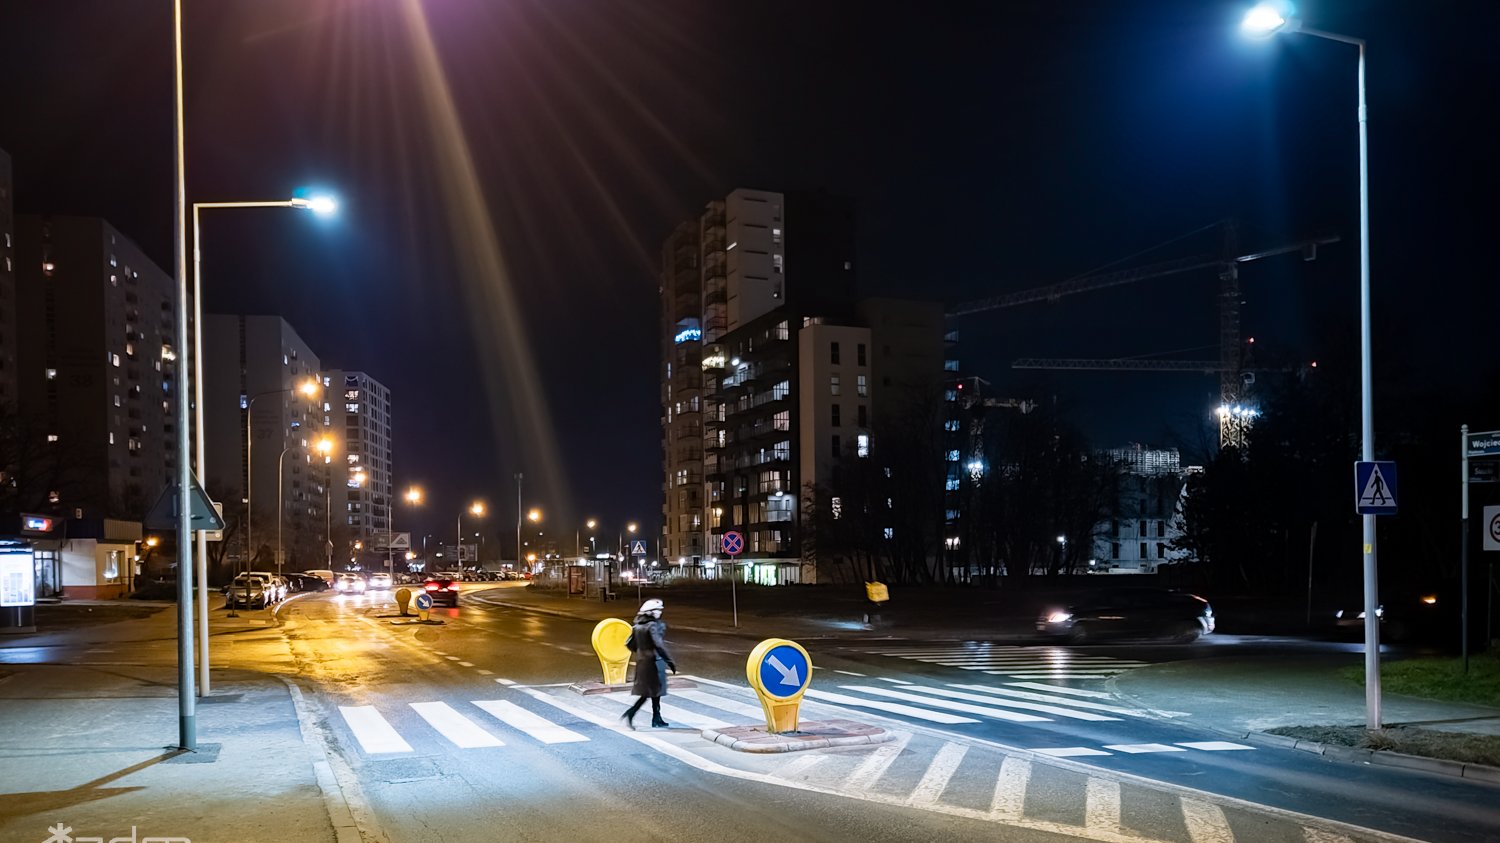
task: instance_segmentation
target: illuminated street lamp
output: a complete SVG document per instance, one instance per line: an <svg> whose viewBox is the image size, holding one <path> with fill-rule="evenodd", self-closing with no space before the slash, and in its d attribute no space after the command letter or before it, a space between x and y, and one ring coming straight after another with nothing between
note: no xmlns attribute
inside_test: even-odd
<svg viewBox="0 0 1500 843"><path fill-rule="evenodd" d="M325 479L325 533L326 565L331 571L333 546L331 531L331 487L332 483L331 470L328 470ZM335 447L335 440L329 436L324 436L316 443L316 450L323 455L325 467L331 463L331 456Z"/></svg>
<svg viewBox="0 0 1500 843"><path fill-rule="evenodd" d="M468 513L475 517L483 517L486 513L486 506L481 500L475 500L468 508ZM462 540L462 518L463 512L458 514L457 523L457 553L461 565L463 558L462 549L463 545ZM478 547L476 544L476 567L479 561L478 558Z"/></svg>
<svg viewBox="0 0 1500 843"><path fill-rule="evenodd" d="M394 578L394 559L392 546L394 537L394 514L395 508L393 504L389 509L387 521L388 531L387 549L388 553L388 573ZM424 496L421 487L411 486L403 495L404 499L408 505L415 506L421 505Z"/></svg>
<svg viewBox="0 0 1500 843"><path fill-rule="evenodd" d="M1369 242L1369 197L1365 52L1366 42L1362 39L1307 27L1298 18L1285 14L1291 6L1269 3L1260 3L1246 13L1241 29L1249 36L1267 38L1278 32L1300 33L1355 46L1358 50L1357 73L1357 116L1359 147L1360 215L1360 315L1361 337L1361 461L1374 461L1371 337L1371 304ZM1370 730L1381 729L1381 709L1378 598L1376 516L1366 513L1362 518L1363 577L1365 629L1366 727Z"/></svg>

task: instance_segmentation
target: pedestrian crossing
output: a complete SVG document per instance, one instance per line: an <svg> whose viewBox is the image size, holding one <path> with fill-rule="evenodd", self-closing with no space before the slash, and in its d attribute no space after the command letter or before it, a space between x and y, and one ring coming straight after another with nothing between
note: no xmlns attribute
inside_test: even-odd
<svg viewBox="0 0 1500 843"><path fill-rule="evenodd" d="M854 679L806 690L803 717L858 719L863 711L919 723L955 727L996 721L1023 726L1058 723L1105 723L1150 718L1152 713L1119 704L1106 693L1029 681L995 684L969 682L935 683L866 684ZM345 727L367 755L375 757L416 753L418 745L471 750L506 747L513 743L549 745L588 742L598 735L588 723L555 721L560 711L537 712L533 704L543 690L498 680L506 693L525 691L509 698L338 706ZM748 688L698 677L700 688L675 691L661 701L663 718L681 729L718 730L763 722L763 711ZM1213 752L1250 748L1242 745L1208 741L1163 748L1121 744L1111 747L1063 747L1039 750L1058 757L1188 751ZM615 692L587 698L612 709L610 724L615 722L636 699L631 693Z"/></svg>
<svg viewBox="0 0 1500 843"><path fill-rule="evenodd" d="M1129 670L1145 666L1148 662L1081 653L1067 647L994 645L984 642L966 642L947 645L917 644L906 646L892 644L877 648L861 649L862 653L897 658L1023 680L1106 679Z"/></svg>

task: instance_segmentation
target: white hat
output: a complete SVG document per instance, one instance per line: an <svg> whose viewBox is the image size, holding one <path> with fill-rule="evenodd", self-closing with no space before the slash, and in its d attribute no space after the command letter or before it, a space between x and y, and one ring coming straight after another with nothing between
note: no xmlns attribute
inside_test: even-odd
<svg viewBox="0 0 1500 843"><path fill-rule="evenodd" d="M640 608L638 614L659 613L664 609L664 604L661 599L653 598L645 601Z"/></svg>

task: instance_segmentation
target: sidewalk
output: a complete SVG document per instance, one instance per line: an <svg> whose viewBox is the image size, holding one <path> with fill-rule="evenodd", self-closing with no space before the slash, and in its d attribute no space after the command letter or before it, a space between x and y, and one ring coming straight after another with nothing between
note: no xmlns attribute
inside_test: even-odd
<svg viewBox="0 0 1500 843"><path fill-rule="evenodd" d="M337 838L315 767L313 749L304 742L291 691L274 673L289 673L290 658L268 612L243 612L236 620L215 609L209 626L215 644L212 695L196 701L198 753L175 751L179 735L175 614L166 603L148 617L0 638L0 752L8 761L0 767L0 840L46 841L54 827L70 828L72 837L126 838L173 837L195 841L264 839L270 827L283 843L329 843ZM245 670L232 665L250 663L257 669Z"/></svg>

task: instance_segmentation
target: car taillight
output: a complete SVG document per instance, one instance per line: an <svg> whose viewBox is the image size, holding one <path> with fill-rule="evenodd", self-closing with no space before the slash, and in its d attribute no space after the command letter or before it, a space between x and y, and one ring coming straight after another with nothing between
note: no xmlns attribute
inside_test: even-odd
<svg viewBox="0 0 1500 843"><path fill-rule="evenodd" d="M440 590L441 587L436 583L429 583L431 582L425 584L424 588L429 591L433 591Z"/></svg>

